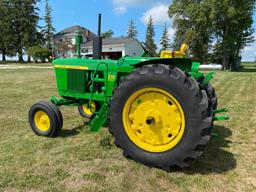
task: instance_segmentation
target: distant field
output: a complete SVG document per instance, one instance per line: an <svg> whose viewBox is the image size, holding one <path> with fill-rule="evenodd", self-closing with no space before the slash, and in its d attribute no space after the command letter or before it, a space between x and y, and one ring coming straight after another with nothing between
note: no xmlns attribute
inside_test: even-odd
<svg viewBox="0 0 256 192"><path fill-rule="evenodd" d="M213 137L205 153L190 169L179 172L168 173L159 169L150 168L123 157L120 149L114 146L113 139L108 133L106 129L102 129L99 133L93 134L88 131L86 121L80 117L75 107L60 107L64 117L64 125L62 133L59 137L52 139L35 136L29 128L27 117L27 113L31 105L38 100L46 100L53 95L57 95L54 73L52 69L1 69L0 74L0 182L0 191L50 191L59 192L68 191L72 192L79 191L92 192L96 191L119 192L131 191L138 192L176 192L199 191L228 192L240 191L249 192L256 191L256 82L256 72L218 72L212 83L216 88L219 99L220 107L229 107L231 120L226 122L219 122L215 124L214 131L218 136ZM101 140L107 137L111 140L111 146L101 146Z"/></svg>
<svg viewBox="0 0 256 192"><path fill-rule="evenodd" d="M242 62L242 65L256 65L256 62Z"/></svg>
<svg viewBox="0 0 256 192"><path fill-rule="evenodd" d="M242 66L247 67L251 67L249 68L254 67L256 68L256 62L242 62Z"/></svg>

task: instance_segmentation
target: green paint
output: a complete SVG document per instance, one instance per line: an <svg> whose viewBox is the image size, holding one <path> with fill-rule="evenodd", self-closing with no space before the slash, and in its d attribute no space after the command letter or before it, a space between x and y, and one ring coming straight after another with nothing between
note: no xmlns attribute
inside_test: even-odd
<svg viewBox="0 0 256 192"><path fill-rule="evenodd" d="M203 80L203 85L207 85L214 76L216 73L217 72L211 72L207 74L205 76L204 82Z"/></svg>
<svg viewBox="0 0 256 192"><path fill-rule="evenodd" d="M226 112L230 111L226 108L221 108L223 109L218 109L214 110L214 114Z"/></svg>
<svg viewBox="0 0 256 192"><path fill-rule="evenodd" d="M63 99L65 98L59 99L54 96L53 96L48 100L57 106L68 105L76 106L80 105L79 101L75 99Z"/></svg>
<svg viewBox="0 0 256 192"><path fill-rule="evenodd" d="M106 114L108 110L108 106L107 104L111 99L114 89L118 86L121 79L135 70L135 69L144 65L157 64L164 64L173 67L177 67L194 77L198 78L205 75L198 72L200 63L191 61L190 59L184 58L178 58L164 59L156 57L128 57L126 56L117 61L111 60L95 60L78 58L58 59L53 62L55 69L59 95L65 99L59 99L52 97L50 101L59 106L64 105L78 105L90 101L88 102L94 101L100 103L101 109L93 115L95 116L90 125L90 130L94 132L99 130L106 120ZM210 74L206 78L207 82L212 78ZM140 103L139 99L137 102Z"/></svg>
<svg viewBox="0 0 256 192"><path fill-rule="evenodd" d="M106 123L108 110L108 104L106 103L104 103L99 111L99 112L96 113L96 115L91 122L89 126L91 132L95 132L99 131L102 126Z"/></svg>
<svg viewBox="0 0 256 192"><path fill-rule="evenodd" d="M214 119L213 117L214 121L223 121L228 120L231 118L227 115L216 116L216 114L223 113L225 113L229 111L227 108L221 108L223 109L218 109L214 110L213 114L214 112Z"/></svg>
<svg viewBox="0 0 256 192"><path fill-rule="evenodd" d="M81 35L82 31L80 30L76 30L75 32L76 34L76 38L75 36L76 42L76 52L77 58L81 58L81 44L83 41L83 39Z"/></svg>
<svg viewBox="0 0 256 192"><path fill-rule="evenodd" d="M222 115L224 116L214 116L214 121L223 121L228 120L231 118L227 115Z"/></svg>

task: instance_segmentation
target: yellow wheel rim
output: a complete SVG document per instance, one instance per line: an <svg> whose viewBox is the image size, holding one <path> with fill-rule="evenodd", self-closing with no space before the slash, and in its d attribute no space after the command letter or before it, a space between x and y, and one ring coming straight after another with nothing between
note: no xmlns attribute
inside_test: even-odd
<svg viewBox="0 0 256 192"><path fill-rule="evenodd" d="M49 130L50 128L50 119L46 112L42 111L37 111L34 116L34 121L37 128L41 131L45 132Z"/></svg>
<svg viewBox="0 0 256 192"><path fill-rule="evenodd" d="M163 152L171 149L178 144L182 137L184 133L185 129L185 118L183 110L181 106L177 100L169 93L161 89L155 88L144 88L134 93L130 96L125 104L122 115L124 128L127 134L131 141L144 150L151 152Z"/></svg>
<svg viewBox="0 0 256 192"><path fill-rule="evenodd" d="M89 104L86 104L82 105L83 112L87 115L92 115L96 110L96 106L95 102L92 101L91 104L91 111L89 107L86 106Z"/></svg>

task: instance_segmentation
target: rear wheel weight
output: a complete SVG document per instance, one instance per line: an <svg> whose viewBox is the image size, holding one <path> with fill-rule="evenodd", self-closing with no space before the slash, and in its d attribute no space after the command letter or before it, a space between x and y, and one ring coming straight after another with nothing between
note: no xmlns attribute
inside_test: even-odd
<svg viewBox="0 0 256 192"><path fill-rule="evenodd" d="M185 128L185 119L183 110L178 101L171 95L167 92L161 89L155 88L145 88L137 91L130 96L126 102L124 107L122 116L124 128L128 136L136 145L145 150L151 152L163 152L168 150L172 148L179 142L183 135Z"/></svg>
<svg viewBox="0 0 256 192"><path fill-rule="evenodd" d="M182 71L177 68L170 69L167 65L154 65L152 66L143 66L127 76L116 89L110 104L110 130L114 135L116 145L123 149L126 156L149 166L157 167L169 170L173 167L186 168L196 159L201 156L204 148L201 147L199 152L197 145L206 146L209 140L210 136L206 134L202 135L203 129L211 127L212 115L209 108L207 95L204 91L200 91L196 82L189 79ZM149 107L155 99L164 110L160 111L158 107ZM177 108L172 111L171 106L172 105ZM170 123L171 128L167 128L168 123ZM138 128L142 122L142 129ZM158 131L153 129L158 127ZM168 106L168 99L170 102ZM142 134L144 131L145 135Z"/></svg>

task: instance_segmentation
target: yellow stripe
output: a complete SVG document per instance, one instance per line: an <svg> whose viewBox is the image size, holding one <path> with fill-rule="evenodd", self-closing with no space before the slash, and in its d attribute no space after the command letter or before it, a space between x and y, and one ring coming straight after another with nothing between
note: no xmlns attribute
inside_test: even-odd
<svg viewBox="0 0 256 192"><path fill-rule="evenodd" d="M83 66L67 66L59 65L55 65L55 68L66 69L71 69L84 70L88 70L88 67L87 66L81 67Z"/></svg>

